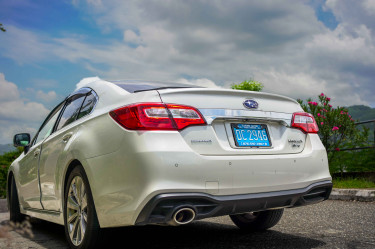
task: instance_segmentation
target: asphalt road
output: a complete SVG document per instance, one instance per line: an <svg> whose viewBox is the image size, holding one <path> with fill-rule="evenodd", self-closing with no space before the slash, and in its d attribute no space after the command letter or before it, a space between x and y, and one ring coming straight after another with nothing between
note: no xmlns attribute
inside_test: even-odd
<svg viewBox="0 0 375 249"><path fill-rule="evenodd" d="M315 205L285 210L284 215L280 223L270 230L263 232L252 233L242 232L233 225L229 217L218 217L195 222L186 226L174 227L153 226L110 229L105 229L105 248L180 248L213 248L217 249L244 248L351 248L375 248L375 203L336 201L329 200L322 203ZM0 239L0 248L68 248L65 240L63 227L47 222L34 223L32 228L35 237L30 240L27 236L11 231L12 240ZM9 217L9 213L0 213L0 225L6 224Z"/></svg>

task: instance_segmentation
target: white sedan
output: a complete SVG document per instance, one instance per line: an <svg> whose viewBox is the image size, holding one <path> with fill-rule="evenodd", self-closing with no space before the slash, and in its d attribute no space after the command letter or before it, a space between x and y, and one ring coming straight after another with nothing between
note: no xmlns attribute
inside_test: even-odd
<svg viewBox="0 0 375 249"><path fill-rule="evenodd" d="M107 81L96 78L86 78L79 83L79 88L52 110L32 140L27 133L14 135L14 146L24 146L24 152L10 166L8 176L8 199L11 221L20 221L27 215L64 225L67 239L71 248L92 248L99 245L101 228L153 224L183 225L201 219L216 216L228 215L239 228L249 230L265 230L277 224L283 213L283 208L317 203L328 198L332 188L332 181L329 171L326 151L319 138L317 125L312 115L305 113L296 101L287 97L260 92L201 88L192 85L143 81Z"/></svg>

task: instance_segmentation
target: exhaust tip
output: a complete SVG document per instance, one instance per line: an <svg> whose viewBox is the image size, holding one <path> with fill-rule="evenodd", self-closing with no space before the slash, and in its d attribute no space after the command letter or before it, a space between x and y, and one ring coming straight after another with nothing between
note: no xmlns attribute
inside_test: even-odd
<svg viewBox="0 0 375 249"><path fill-rule="evenodd" d="M196 215L194 210L191 208L186 207L184 208L178 209L174 214L170 223L168 224L175 225L184 225L190 223L194 220Z"/></svg>

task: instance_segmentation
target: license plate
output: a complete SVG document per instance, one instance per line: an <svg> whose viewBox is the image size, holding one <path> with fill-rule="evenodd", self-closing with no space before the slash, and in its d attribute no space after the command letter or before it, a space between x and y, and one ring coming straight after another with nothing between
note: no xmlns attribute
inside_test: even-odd
<svg viewBox="0 0 375 249"><path fill-rule="evenodd" d="M234 139L236 146L241 147L270 147L271 143L266 125L260 124L231 124L232 131L234 136Z"/></svg>

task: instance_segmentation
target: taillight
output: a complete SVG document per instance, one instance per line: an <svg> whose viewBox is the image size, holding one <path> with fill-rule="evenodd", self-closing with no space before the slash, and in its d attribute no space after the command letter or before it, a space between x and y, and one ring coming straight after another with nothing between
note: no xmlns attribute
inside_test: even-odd
<svg viewBox="0 0 375 249"><path fill-rule="evenodd" d="M127 106L114 110L109 113L112 118L122 126L127 129L134 130L181 130L188 126L195 125L202 125L206 124L205 120L198 110L192 107L188 106L172 104L154 103L140 103Z"/></svg>
<svg viewBox="0 0 375 249"><path fill-rule="evenodd" d="M179 105L171 104L167 104L167 107L171 114L178 130L184 129L186 127L192 125L202 125L206 124L205 120L204 119L198 110L192 107L188 106Z"/></svg>
<svg viewBox="0 0 375 249"><path fill-rule="evenodd" d="M302 130L303 132L308 133L317 133L319 130L316 122L314 118L314 116L309 113L306 113L303 112L299 113L293 113L292 122L291 126Z"/></svg>

